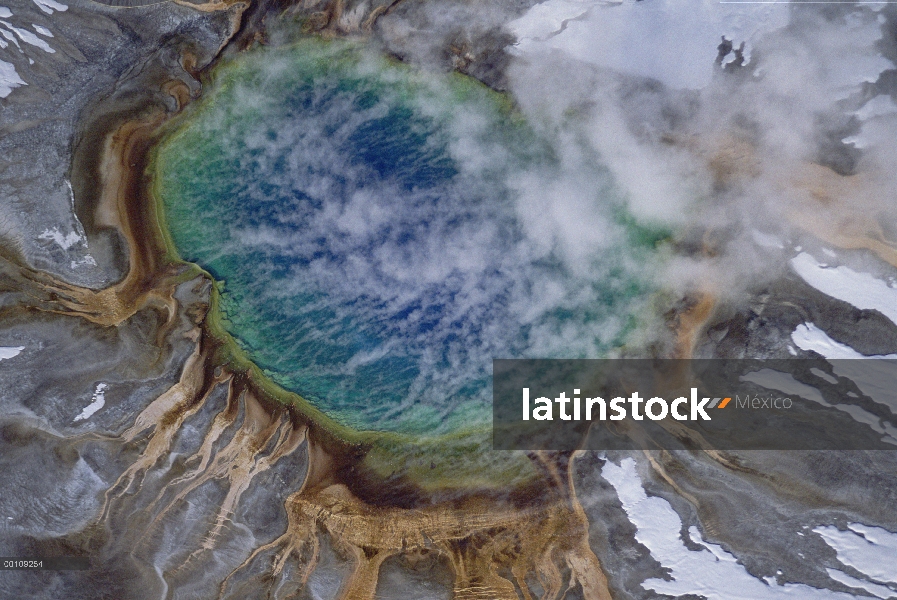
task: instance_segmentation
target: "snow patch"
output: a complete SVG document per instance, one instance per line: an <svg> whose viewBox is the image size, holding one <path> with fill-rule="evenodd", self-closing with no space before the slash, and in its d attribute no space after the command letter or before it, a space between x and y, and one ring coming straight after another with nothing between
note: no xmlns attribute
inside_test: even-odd
<svg viewBox="0 0 897 600"><path fill-rule="evenodd" d="M11 347L4 347L0 346L0 361L12 358L20 354L24 350L25 346Z"/></svg>
<svg viewBox="0 0 897 600"><path fill-rule="evenodd" d="M811 368L809 371L818 377L834 385L836 385L838 382L837 378L833 377L827 373L819 369L815 368Z"/></svg>
<svg viewBox="0 0 897 600"><path fill-rule="evenodd" d="M63 236L58 227L54 227L52 230L47 229L37 237L40 239L49 240L53 241L64 250L67 250L78 242L81 242L86 245L81 235L73 231L64 236Z"/></svg>
<svg viewBox="0 0 897 600"><path fill-rule="evenodd" d="M27 84L18 74L13 64L0 60L0 98L5 98L11 93L13 89ZM2 47L6 47L5 42Z"/></svg>
<svg viewBox="0 0 897 600"><path fill-rule="evenodd" d="M12 31L24 42L28 44L39 48L48 53L55 53L55 50L45 41L33 33L25 29L18 28L10 24L9 22L0 20L0 23Z"/></svg>
<svg viewBox="0 0 897 600"><path fill-rule="evenodd" d="M674 596L689 594L703 596L709 600L751 600L803 598L808 600L849 599L852 595L800 584L777 585L773 578L759 579L751 575L737 562L737 558L718 545L701 540L698 530L694 528L689 529L689 537L704 548L696 551L685 546L680 536L682 521L669 503L661 498L647 496L636 471L636 462L631 458L626 458L617 466L608 460L602 469L602 475L615 489L626 513L637 529L635 536L637 541L648 548L654 558L670 571L671 581L654 578L642 582L642 588Z"/></svg>
<svg viewBox="0 0 897 600"><path fill-rule="evenodd" d="M847 531L841 531L833 526L821 526L812 530L823 538L825 542L835 550L839 561L846 566L852 567L877 582L897 584L897 534L878 527L872 527L857 523L851 523ZM897 591L893 591L892 595L897 597Z"/></svg>
<svg viewBox="0 0 897 600"><path fill-rule="evenodd" d="M53 0L33 0L36 5L44 12L47 14L53 14L54 10L62 12L66 11L69 7L67 5L56 2Z"/></svg>
<svg viewBox="0 0 897 600"><path fill-rule="evenodd" d="M796 346L806 351L813 351L828 359L897 359L897 354L867 356L862 354L845 344L835 341L813 323L808 322L797 326L790 337Z"/></svg>
<svg viewBox="0 0 897 600"><path fill-rule="evenodd" d="M103 383L98 383L92 397L92 402L87 406L74 418L74 422L87 419L89 418L98 411L105 405L105 391L107 388L107 384Z"/></svg>
<svg viewBox="0 0 897 600"><path fill-rule="evenodd" d="M830 568L825 568L831 578L849 587L862 589L879 598L885 599L895 597L897 597L897 591L891 590L885 586L875 584L862 580L854 578L839 570Z"/></svg>
<svg viewBox="0 0 897 600"><path fill-rule="evenodd" d="M846 302L860 309L867 310L877 310L897 325L897 289L891 287L885 282L874 277L870 274L857 272L845 266L830 267L825 264L817 262L815 258L806 252L802 252L790 261L793 269L806 283L827 295Z"/></svg>
<svg viewBox="0 0 897 600"><path fill-rule="evenodd" d="M848 378L856 384L863 394L880 404L887 407L892 414L897 414L897 391L894 387L894 374L897 367L892 359L888 361L872 361L859 363L852 361L837 361L833 363L833 371L839 376Z"/></svg>
<svg viewBox="0 0 897 600"><path fill-rule="evenodd" d="M20 52L22 52L21 47L17 38L9 31L5 29L0 28L0 35L1 35L11 42L18 48ZM4 48L6 45L4 43Z"/></svg>
<svg viewBox="0 0 897 600"><path fill-rule="evenodd" d="M767 389L776 390L791 395L795 395L818 403L827 407L833 406L825 400L819 390L797 380L790 374L767 368L740 376L740 380L758 385Z"/></svg>
<svg viewBox="0 0 897 600"><path fill-rule="evenodd" d="M69 250L73 245L80 244L86 252L88 245L85 231L75 209L73 189L69 181L65 180L69 195L70 202L74 219L74 230L67 234L63 235L59 228L45 229L38 237L38 239L49 240L54 242L64 250ZM94 257L85 252L83 257L69 261L71 270L84 266L96 266L97 263Z"/></svg>
<svg viewBox="0 0 897 600"><path fill-rule="evenodd" d="M770 369L762 369L740 377L740 380L754 383L768 389L775 390L791 396L797 396L816 402L825 407L834 408L850 415L855 421L867 425L878 433L883 434L882 441L897 446L897 437L893 437L891 428L885 426L880 418L860 407L852 404L832 404L826 401L819 390L796 379L791 375ZM887 406L897 405L889 386L884 392L888 397L883 399L876 398L874 394L883 392L882 390L870 389L872 385L879 385L880 375L875 368L871 373L847 362L840 362L832 366L835 373L850 379L868 396ZM893 382L894 364L889 362L885 375L888 382ZM867 363L863 366L874 365L876 363Z"/></svg>

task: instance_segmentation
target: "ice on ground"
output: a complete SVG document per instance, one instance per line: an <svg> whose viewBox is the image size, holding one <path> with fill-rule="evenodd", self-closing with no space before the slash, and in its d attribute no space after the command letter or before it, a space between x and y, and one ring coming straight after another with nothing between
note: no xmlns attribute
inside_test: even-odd
<svg viewBox="0 0 897 600"><path fill-rule="evenodd" d="M771 369L766 368L746 374L738 378L742 381L750 382L768 389L775 390L791 395L796 395L806 399L811 400L827 407L833 406L825 400L819 390L809 385L803 383L795 379L792 375Z"/></svg>
<svg viewBox="0 0 897 600"><path fill-rule="evenodd" d="M852 523L847 531L841 531L833 526L819 526L812 531L818 534L836 551L838 559L842 564L853 568L880 583L888 583L897 584L897 533L893 533L881 528ZM897 590L893 590L892 595L897 597Z"/></svg>
<svg viewBox="0 0 897 600"><path fill-rule="evenodd" d="M791 337L796 346L806 351L813 351L828 359L897 359L897 354L867 356L862 354L845 344L835 341L813 323L808 322L797 326Z"/></svg>
<svg viewBox="0 0 897 600"><path fill-rule="evenodd" d="M827 334L812 323L806 323L798 326L792 334L792 341L803 350L816 352L832 362L834 372L838 375L849 379L854 382L865 395L890 409L892 413L897 414L897 392L894 388L893 381L896 366L893 361L897 360L897 354L867 356L861 354L848 346L831 339ZM859 364L844 359L878 359L877 363L870 361Z"/></svg>
<svg viewBox="0 0 897 600"><path fill-rule="evenodd" d="M854 404L832 404L826 401L819 390L796 379L790 374L781 372L771 369L762 369L740 377L740 380L754 383L768 389L778 391L791 396L796 396L816 402L823 406L837 409L850 415L855 421L867 425L877 432L883 434L882 441L897 446L897 437L893 436L894 431L890 428L877 416ZM869 382L863 383L871 377L867 369L858 371L849 364L839 364L832 367L836 374L850 378L867 395L885 405L892 406L887 401L883 402L873 394L877 390L868 390ZM886 374L893 382L894 364L889 363ZM873 376L873 382L878 378Z"/></svg>
<svg viewBox="0 0 897 600"><path fill-rule="evenodd" d="M831 267L818 261L808 253L802 252L791 260L791 265L794 270L806 283L827 295L846 302L860 309L867 310L877 310L897 325L897 290L882 280L878 279L867 273L857 272L845 266Z"/></svg>
<svg viewBox="0 0 897 600"><path fill-rule="evenodd" d="M543 41L554 34L562 32L571 20L582 18L599 3L590 3L573 0L551 0L534 5L521 19L511 22L510 27L519 40L530 40Z"/></svg>
<svg viewBox="0 0 897 600"><path fill-rule="evenodd" d="M66 11L69 7L67 5L56 2L53 0L33 0L36 5L44 12L47 14L53 14L54 10L62 12Z"/></svg>
<svg viewBox="0 0 897 600"><path fill-rule="evenodd" d="M27 84L18 74L13 64L0 60L0 98L5 98L11 93L13 89Z"/></svg>
<svg viewBox="0 0 897 600"><path fill-rule="evenodd" d="M15 45L21 52L21 47L18 40L14 34L6 29L0 28L0 34ZM7 44L4 43L3 47L5 48Z"/></svg>
<svg viewBox="0 0 897 600"><path fill-rule="evenodd" d="M855 578L839 570L830 568L825 568L831 578L849 587L862 589L879 598L886 599L888 598L897 597L897 591L892 590L884 586Z"/></svg>
<svg viewBox="0 0 897 600"><path fill-rule="evenodd" d="M772 578L760 579L753 576L738 562L736 557L718 545L701 540L696 530L689 532L690 537L705 549L695 551L686 547L680 537L682 521L667 501L658 497L648 497L637 474L635 460L626 457L618 466L609 461L603 466L602 475L614 487L631 522L637 527L636 540L648 548L654 558L670 571L671 581L655 578L643 581L642 588L674 596L689 594L703 596L710 600L806 599L813 600L854 598L854 595L798 584L776 585Z"/></svg>
<svg viewBox="0 0 897 600"><path fill-rule="evenodd" d="M30 31L16 27L5 21L0 20L0 24L12 31L24 42L28 44L39 48L48 53L55 53L55 50L45 41Z"/></svg>
<svg viewBox="0 0 897 600"><path fill-rule="evenodd" d="M25 346L11 347L6 347L0 346L0 361L12 358L20 354L23 349L24 351Z"/></svg>
<svg viewBox="0 0 897 600"><path fill-rule="evenodd" d="M827 373L819 369L815 368L811 368L810 372L824 380L832 384L837 384L838 382L837 378L833 377Z"/></svg>
<svg viewBox="0 0 897 600"><path fill-rule="evenodd" d="M107 388L107 384L103 383L98 383L92 397L92 402L87 406L74 418L74 422L87 419L89 418L98 411L105 405L105 391Z"/></svg>
<svg viewBox="0 0 897 600"><path fill-rule="evenodd" d="M83 237L73 230L64 236L57 226L52 229L45 229L38 237L38 239L50 240L53 241L64 250L67 250L77 243L80 242L85 243Z"/></svg>
<svg viewBox="0 0 897 600"><path fill-rule="evenodd" d="M36 24L31 24L37 33L46 37L54 37L51 31L46 28Z"/></svg>
<svg viewBox="0 0 897 600"><path fill-rule="evenodd" d="M88 248L87 240L81 223L76 214L73 212L75 220L75 230L63 235L59 228L45 229L37 238L54 242L64 250L68 250L79 243L85 250ZM97 263L93 256L85 252L81 258L74 259L70 261L70 268L73 270L85 266L96 266ZM71 187L68 181L65 181L69 188L71 195ZM72 195L72 207L74 212L74 201Z"/></svg>

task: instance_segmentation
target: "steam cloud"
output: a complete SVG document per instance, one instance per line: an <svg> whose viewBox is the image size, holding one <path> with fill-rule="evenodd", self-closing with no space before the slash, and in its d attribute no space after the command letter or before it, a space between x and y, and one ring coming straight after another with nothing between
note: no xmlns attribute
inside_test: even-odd
<svg viewBox="0 0 897 600"><path fill-rule="evenodd" d="M568 171L576 173L585 147L606 166L638 220L669 225L681 239L719 232L711 243L699 237L706 250L702 255L678 256L668 261L664 283L679 292L701 290L726 298L781 274L792 247L808 231L832 243L869 247L857 238L882 237L881 228L893 229L895 205L887 199L894 187L895 153L894 19L893 5L728 4L666 0L614 3L549 0L537 5L507 26L518 38L509 74L509 88L530 120L558 133L553 137ZM579 149L570 152L574 138Z"/></svg>

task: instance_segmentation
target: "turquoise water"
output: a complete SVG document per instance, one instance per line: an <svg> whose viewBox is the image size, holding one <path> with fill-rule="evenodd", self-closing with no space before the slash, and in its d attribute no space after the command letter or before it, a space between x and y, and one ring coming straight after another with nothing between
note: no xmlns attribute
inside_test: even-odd
<svg viewBox="0 0 897 600"><path fill-rule="evenodd" d="M491 359L514 357L600 357L624 342L651 291L653 239L631 225L598 158L584 172L564 173L558 142L512 113L503 97L459 75L426 75L376 56L361 46L310 41L292 46L250 52L216 69L213 85L159 152L159 185L171 234L183 258L198 263L223 282L222 306L226 327L249 356L277 383L300 394L340 422L355 428L434 435L486 425L491 421Z"/></svg>

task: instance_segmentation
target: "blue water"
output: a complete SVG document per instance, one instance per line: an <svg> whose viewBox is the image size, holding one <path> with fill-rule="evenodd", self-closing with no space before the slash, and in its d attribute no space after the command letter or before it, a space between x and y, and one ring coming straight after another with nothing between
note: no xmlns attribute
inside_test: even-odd
<svg viewBox="0 0 897 600"><path fill-rule="evenodd" d="M555 144L516 115L502 97L461 76L425 75L377 57L361 46L311 41L294 46L250 52L216 69L214 83L159 152L159 182L171 234L182 256L203 266L224 283L222 305L227 328L254 361L277 383L298 393L341 422L354 428L436 434L489 425L491 417L491 359L502 357L599 357L623 343L651 289L652 240L628 225L612 184L598 163L588 177L587 204L567 237L564 214L553 216L542 192L550 186L564 190ZM607 230L585 227L597 214Z"/></svg>

